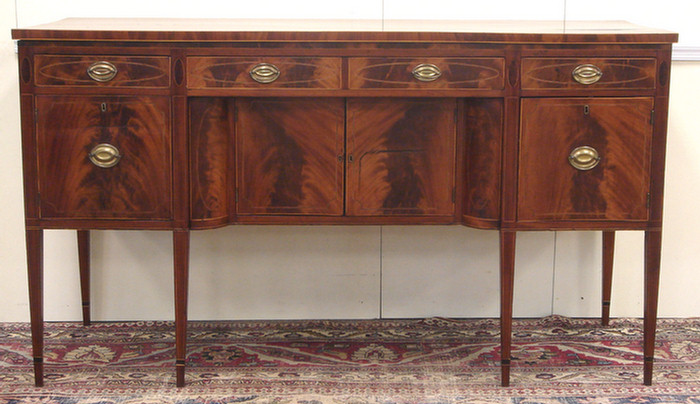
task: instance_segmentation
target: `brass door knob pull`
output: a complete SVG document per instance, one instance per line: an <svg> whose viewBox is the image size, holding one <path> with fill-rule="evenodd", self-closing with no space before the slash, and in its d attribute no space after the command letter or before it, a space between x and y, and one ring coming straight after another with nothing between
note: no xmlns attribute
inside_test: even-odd
<svg viewBox="0 0 700 404"><path fill-rule="evenodd" d="M420 64L415 66L412 72L413 77L418 80L424 82L429 82L437 80L441 75L441 71L436 65L432 64Z"/></svg>
<svg viewBox="0 0 700 404"><path fill-rule="evenodd" d="M257 82L264 84L273 82L279 77L281 72L275 65L267 63L260 63L252 68L249 73L252 79Z"/></svg>
<svg viewBox="0 0 700 404"><path fill-rule="evenodd" d="M593 84L597 82L601 79L603 74L602 70L598 67L594 65L590 64L583 64L578 66L572 71L572 75L574 80L581 84L588 85Z"/></svg>
<svg viewBox="0 0 700 404"><path fill-rule="evenodd" d="M88 67L87 72L88 76L92 79L98 82L107 82L113 79L117 75L118 71L115 65L109 62L105 61L100 61L94 63Z"/></svg>
<svg viewBox="0 0 700 404"><path fill-rule="evenodd" d="M575 168L583 171L590 170L597 166L601 158L597 150L592 147L588 146L581 146L572 150L568 158L569 163Z"/></svg>
<svg viewBox="0 0 700 404"><path fill-rule="evenodd" d="M91 150L88 156L91 162L95 165L102 168L109 168L115 166L120 160L122 156L121 156L117 147L107 143L103 143L96 146Z"/></svg>

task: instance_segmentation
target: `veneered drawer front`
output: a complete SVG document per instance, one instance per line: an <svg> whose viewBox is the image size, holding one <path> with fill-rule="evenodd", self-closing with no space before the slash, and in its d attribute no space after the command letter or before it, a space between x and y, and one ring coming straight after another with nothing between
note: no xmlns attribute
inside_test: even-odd
<svg viewBox="0 0 700 404"><path fill-rule="evenodd" d="M36 55L34 60L36 68L35 79L36 86L97 86L120 87L168 87L170 83L170 58L165 56L109 56L105 55L85 56L45 55Z"/></svg>
<svg viewBox="0 0 700 404"><path fill-rule="evenodd" d="M653 98L529 98L522 101L522 116L519 160L518 221L599 220L644 221L648 219L647 196L649 192L651 156Z"/></svg>
<svg viewBox="0 0 700 404"><path fill-rule="evenodd" d="M350 58L349 63L349 88L354 89L376 88L383 89L472 89L499 90L504 88L504 78L505 60L501 58Z"/></svg>
<svg viewBox="0 0 700 404"><path fill-rule="evenodd" d="M300 57L189 57L187 61L187 81L189 89L220 88L241 88L245 89L280 88L309 89L337 89L341 87L341 58Z"/></svg>
<svg viewBox="0 0 700 404"><path fill-rule="evenodd" d="M171 172L170 102L168 97L160 96L107 97L97 96L37 96L36 100L37 112L37 145L38 173L42 218L111 219L143 219L166 220L171 218L172 177Z"/></svg>
<svg viewBox="0 0 700 404"><path fill-rule="evenodd" d="M526 90L547 89L654 89L656 80L656 59L650 58L525 58L522 62L522 89Z"/></svg>

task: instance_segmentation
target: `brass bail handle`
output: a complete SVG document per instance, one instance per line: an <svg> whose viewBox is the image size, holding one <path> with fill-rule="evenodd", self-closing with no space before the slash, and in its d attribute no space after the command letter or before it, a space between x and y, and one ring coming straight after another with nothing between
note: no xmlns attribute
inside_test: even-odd
<svg viewBox="0 0 700 404"><path fill-rule="evenodd" d="M413 77L418 80L424 82L431 82L436 80L440 77L442 73L440 69L436 65L424 63L419 65L415 66L412 72Z"/></svg>
<svg viewBox="0 0 700 404"><path fill-rule="evenodd" d="M593 84L597 82L601 79L603 74L602 70L598 67L594 65L590 64L583 64L578 66L572 71L572 75L574 80L581 84L588 85Z"/></svg>
<svg viewBox="0 0 700 404"><path fill-rule="evenodd" d="M87 72L88 76L95 81L100 82L107 82L113 79L117 75L118 71L115 65L109 62L105 61L99 61L92 64L88 67Z"/></svg>
<svg viewBox="0 0 700 404"><path fill-rule="evenodd" d="M586 171L592 169L598 165L601 159L600 155L596 149L590 146L581 146L572 150L568 157L569 163L575 168L582 171Z"/></svg>
<svg viewBox="0 0 700 404"><path fill-rule="evenodd" d="M120 161L121 157L120 153L117 147L113 145L107 143L103 143L96 146L92 149L88 155L89 159L95 165L102 168L108 168L113 167Z"/></svg>
<svg viewBox="0 0 700 404"><path fill-rule="evenodd" d="M265 84L273 82L279 77L281 72L275 65L267 63L260 63L255 66L250 70L249 74L253 80L259 83Z"/></svg>

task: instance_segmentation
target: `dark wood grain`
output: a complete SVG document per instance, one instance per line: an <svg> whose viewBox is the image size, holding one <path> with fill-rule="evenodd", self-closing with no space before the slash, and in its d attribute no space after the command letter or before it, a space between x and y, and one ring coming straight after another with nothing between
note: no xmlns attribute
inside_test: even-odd
<svg viewBox="0 0 700 404"><path fill-rule="evenodd" d="M652 142L650 195L648 204L650 212L650 228L645 232L644 255L644 336L643 344L644 352L644 362L643 385L652 386L658 309L662 238L661 224L663 215L664 171L666 156L665 152L666 148L669 93L670 57L670 52L659 49L660 66L659 79L655 108L654 135Z"/></svg>
<svg viewBox="0 0 700 404"><path fill-rule="evenodd" d="M522 104L522 131L519 164L518 221L547 220L648 220L647 196L649 189L651 143L652 134L651 115L654 100L649 98L611 99L525 99ZM568 156L573 149L584 145L594 147L602 157L598 166L588 171L580 171L569 165ZM584 113L587 105L590 113Z"/></svg>
<svg viewBox="0 0 700 404"><path fill-rule="evenodd" d="M77 233L78 251L80 280L81 298L83 321L83 325L88 326L91 324L90 286L91 271L90 262L90 232L87 230L78 230Z"/></svg>
<svg viewBox="0 0 700 404"><path fill-rule="evenodd" d="M187 337L187 317L188 295L190 234L188 230L174 230L173 235L174 279L175 302L175 335L176 357L176 387L183 387L185 384L186 351Z"/></svg>
<svg viewBox="0 0 700 404"><path fill-rule="evenodd" d="M523 90L538 89L572 89L583 90L606 89L653 89L656 81L656 58L632 59L608 58L523 58L522 63L522 86ZM601 69L602 75L599 81L593 84L581 84L573 79L572 72L578 65L591 64Z"/></svg>
<svg viewBox="0 0 700 404"><path fill-rule="evenodd" d="M190 177L188 164L189 156L188 121L188 99L185 84L171 86L172 132L172 170L171 178L173 178L172 194L173 228L178 229L190 228L190 206L189 201L190 190L189 181ZM184 60L184 50L175 48L172 55L174 60L179 61Z"/></svg>
<svg viewBox="0 0 700 404"><path fill-rule="evenodd" d="M166 219L171 217L170 118L170 107L168 97L83 97L41 96L37 99L37 121L41 218L107 218L124 219L131 218ZM93 147L102 143L110 143L118 148L122 157L116 166L109 168L96 167L87 157ZM102 111L102 104L106 105L106 111Z"/></svg>
<svg viewBox="0 0 700 404"><path fill-rule="evenodd" d="M95 55L88 56L56 55L35 55L34 59L35 69L35 85L40 86L90 86L113 87L168 87L170 83L170 57ZM99 82L92 79L86 71L94 62L106 61L112 63L117 69L117 74L112 80L105 82Z"/></svg>
<svg viewBox="0 0 700 404"><path fill-rule="evenodd" d="M450 99L426 100L404 99L379 100L374 99L349 99L348 103L347 164L347 215L452 215L454 211L453 191L455 186L454 178L455 144L455 101Z"/></svg>
<svg viewBox="0 0 700 404"><path fill-rule="evenodd" d="M174 84L177 86L183 86L185 78L184 63L182 59L178 58L175 62L173 68L173 74Z"/></svg>
<svg viewBox="0 0 700 404"><path fill-rule="evenodd" d="M614 259L615 231L603 231L602 246L603 244L602 255L602 312L601 321L603 326L608 326L610 318L611 295L612 289L613 263Z"/></svg>
<svg viewBox="0 0 700 404"><path fill-rule="evenodd" d="M505 90L504 105L504 133L502 141L502 160L500 228L516 228L517 210L518 159L520 135L520 103L521 90L520 85L520 72L515 73L511 70L508 75L507 85ZM507 64L511 69L520 65L522 49L510 49L506 54L507 58Z"/></svg>
<svg viewBox="0 0 700 404"><path fill-rule="evenodd" d="M190 117L189 122L190 148L191 220L207 222L227 219L230 213L231 202L229 198L229 184L234 173L234 166L232 158L234 139L234 117L235 113L233 100L225 98L192 98L189 104Z"/></svg>
<svg viewBox="0 0 700 404"><path fill-rule="evenodd" d="M466 173L466 185L464 193L464 215L468 218L467 223L481 227L497 227L500 218L501 180L501 163L503 127L503 101L499 99L470 99L465 102L466 131L465 135Z"/></svg>
<svg viewBox="0 0 700 404"><path fill-rule="evenodd" d="M422 58L349 58L349 88L353 89L372 88L384 89L401 88L424 89L462 89L466 88L481 89L504 89L504 66L505 60L501 58L437 58L426 57ZM417 80L412 73L413 69L420 64L432 64L441 70L441 76L434 81L426 82Z"/></svg>
<svg viewBox="0 0 700 404"><path fill-rule="evenodd" d="M19 74L20 72L20 78L23 84L27 84L31 82L32 77L31 75L32 65L28 57L25 57L20 60Z"/></svg>
<svg viewBox="0 0 700 404"><path fill-rule="evenodd" d="M32 95L22 95L20 99L21 104L22 150L22 165L24 200L24 210L25 220L33 220L39 218L39 192L37 146L35 115L35 97Z"/></svg>
<svg viewBox="0 0 700 404"><path fill-rule="evenodd" d="M652 173L651 178L651 188L649 205L650 207L650 219L653 226L660 229L663 217L664 185L665 179L664 179L666 160L666 147L668 132L669 98L670 84L668 78L670 74L671 58L670 45L659 48L658 52L659 66L660 71L659 74L660 79L657 87L654 107L655 111L653 124L654 128L654 135L652 143L651 169ZM666 78L662 82L661 78Z"/></svg>
<svg viewBox="0 0 700 404"><path fill-rule="evenodd" d="M341 85L341 58L280 57L189 57L187 61L187 86L192 89L205 88L318 88L339 89ZM271 64L279 69L280 75L274 82L262 84L252 79L250 73L251 69L261 63Z"/></svg>
<svg viewBox="0 0 700 404"><path fill-rule="evenodd" d="M26 248L28 275L29 303L32 339L32 352L35 382L35 386L39 387L43 386L43 381L44 359L43 355L44 343L43 333L44 327L43 321L44 305L43 297L44 287L44 278L43 259L44 253L43 234L43 230L26 228Z"/></svg>
<svg viewBox="0 0 700 404"><path fill-rule="evenodd" d="M207 42L235 41L256 42L307 42L311 41L366 42L387 41L399 43L422 42L531 43L645 43L654 44L678 42L678 33L646 28L623 21L568 21L565 28L561 21L522 21L506 20L498 21L430 20L357 20L349 19L327 20L317 19L277 20L273 23L268 19L203 19L70 18L63 20L30 28L12 29L12 39L69 40L94 41L103 40Z"/></svg>
<svg viewBox="0 0 700 404"><path fill-rule="evenodd" d="M513 305L514 279L516 232L508 231L500 231L500 328L501 350L501 385L507 388L510 384L511 354Z"/></svg>
<svg viewBox="0 0 700 404"><path fill-rule="evenodd" d="M665 152L672 43L678 34L638 27L622 22L567 22L566 31L560 22L366 21L302 21L71 19L34 28L13 30L13 38L18 39L27 252L35 384L43 384L43 229L78 229L84 317L89 322L89 231L93 229L152 229L173 231L175 294L176 386L185 385L189 229L241 224L462 224L500 230L501 376L504 387L510 384L512 324L516 230L604 230L603 301L609 301L614 230L645 230L644 384L651 384L658 299ZM102 141L117 145L124 156L117 166L107 169L95 167L86 157L91 148ZM566 160L573 147L590 144L603 156L599 166L588 172L576 171ZM113 80L101 84L86 76L87 66L103 59L116 65L119 72ZM588 86L573 81L572 70L580 64L595 64L604 71L600 81ZM271 63L280 68L281 76L270 84L255 83L248 71L258 63ZM432 82L418 82L410 72L421 62L439 66L442 77Z"/></svg>
<svg viewBox="0 0 700 404"><path fill-rule="evenodd" d="M342 215L343 209L344 102L340 99L315 99L237 99L236 139L237 143L237 177L238 199L237 211L240 215L265 214Z"/></svg>
<svg viewBox="0 0 700 404"><path fill-rule="evenodd" d="M644 320L643 324L644 330L643 348L644 352L644 365L643 384L649 386L652 384L652 377L654 358L658 301L660 273L661 251L661 243L662 239L660 230L645 231L644 252Z"/></svg>

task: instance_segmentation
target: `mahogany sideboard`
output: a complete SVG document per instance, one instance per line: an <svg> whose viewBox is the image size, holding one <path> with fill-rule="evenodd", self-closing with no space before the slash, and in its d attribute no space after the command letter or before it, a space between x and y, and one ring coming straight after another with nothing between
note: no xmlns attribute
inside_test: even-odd
<svg viewBox="0 0 700 404"><path fill-rule="evenodd" d="M501 383L509 385L514 262L516 232L530 230L603 230L603 324L608 323L615 230L645 231L644 383L651 385L658 295L665 154L671 50L678 34L614 22L321 21L67 19L43 26L13 30L13 39L18 39L27 253L35 384L43 384L43 230L77 229L84 322L89 325L89 231L93 229L144 229L173 231L177 387L185 384L189 231L233 224L457 224L500 231Z"/></svg>

